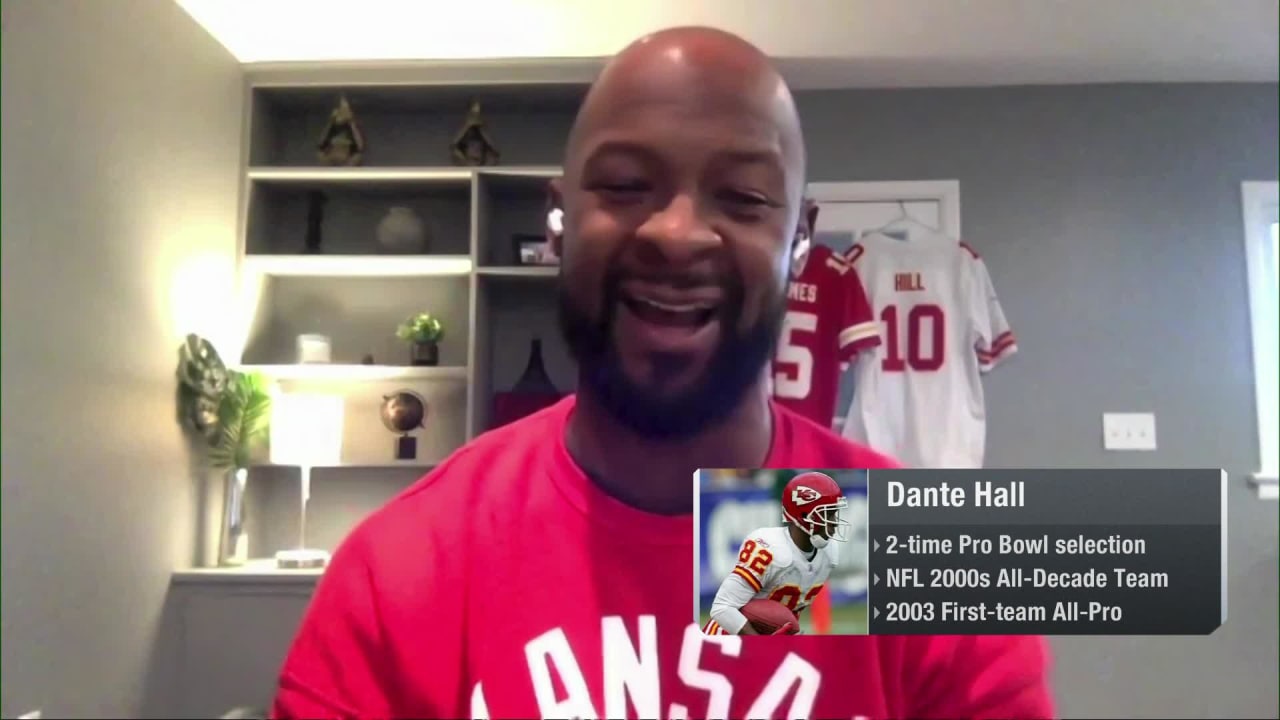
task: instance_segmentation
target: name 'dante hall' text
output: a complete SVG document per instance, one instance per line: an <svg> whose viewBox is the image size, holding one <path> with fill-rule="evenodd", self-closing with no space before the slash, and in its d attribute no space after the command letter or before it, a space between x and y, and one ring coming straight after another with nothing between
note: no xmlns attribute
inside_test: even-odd
<svg viewBox="0 0 1280 720"><path fill-rule="evenodd" d="M945 481L936 487L909 486L900 481L888 481L888 507L965 507L968 502L965 487L954 486ZM987 481L973 482L972 507L1015 508L1025 506L1025 483L1021 481L998 483Z"/></svg>

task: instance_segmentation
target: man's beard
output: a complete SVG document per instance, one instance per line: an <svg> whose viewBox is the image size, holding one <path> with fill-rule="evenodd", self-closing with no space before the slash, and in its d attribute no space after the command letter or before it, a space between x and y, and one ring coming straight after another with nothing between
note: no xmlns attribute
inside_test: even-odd
<svg viewBox="0 0 1280 720"><path fill-rule="evenodd" d="M723 422L735 410L749 388L760 380L762 371L771 360L785 310L785 296L775 298L764 315L743 333L737 330L743 307L742 286L731 288L716 322L722 323L721 339L703 373L689 388L674 396L668 396L629 379L618 356L613 337L613 321L619 306L619 278L612 275L605 279L604 318L597 322L580 310L562 285L558 291L559 325L571 353L578 365L580 389L588 391L614 418L640 436L654 440L675 440L692 437ZM678 357L662 358L653 358L660 368L664 361L676 366L685 361Z"/></svg>

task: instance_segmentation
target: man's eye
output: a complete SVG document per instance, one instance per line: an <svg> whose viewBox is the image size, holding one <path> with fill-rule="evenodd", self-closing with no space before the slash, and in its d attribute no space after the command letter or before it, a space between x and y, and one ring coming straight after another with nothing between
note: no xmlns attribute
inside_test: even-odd
<svg viewBox="0 0 1280 720"><path fill-rule="evenodd" d="M736 191L724 191L721 195L722 200L739 205L745 206L760 207L771 205L770 201L765 197L755 194Z"/></svg>
<svg viewBox="0 0 1280 720"><path fill-rule="evenodd" d="M623 183L601 183L596 188L605 192L621 194L626 193L637 193L646 191L648 188L644 183L636 182L627 182Z"/></svg>
<svg viewBox="0 0 1280 720"><path fill-rule="evenodd" d="M650 189L649 184L638 181L626 181L622 182L603 182L590 185L589 189L600 197L603 202L619 205L632 205L642 201Z"/></svg>
<svg viewBox="0 0 1280 720"><path fill-rule="evenodd" d="M588 190L614 192L634 192L648 189L650 183L642 177L635 175L629 175L625 173L614 173L602 174L585 182L584 185Z"/></svg>
<svg viewBox="0 0 1280 720"><path fill-rule="evenodd" d="M716 195L726 215L739 222L748 223L758 222L764 219L768 211L774 204L767 197L755 193L732 190L725 190Z"/></svg>

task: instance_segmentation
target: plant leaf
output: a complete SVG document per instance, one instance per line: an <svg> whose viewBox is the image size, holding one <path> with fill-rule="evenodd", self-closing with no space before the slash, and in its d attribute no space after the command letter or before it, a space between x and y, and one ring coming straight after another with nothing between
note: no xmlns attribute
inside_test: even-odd
<svg viewBox="0 0 1280 720"><path fill-rule="evenodd" d="M200 394L215 398L225 390L228 379L228 371L216 349L206 340L193 334L187 336L179 350L178 379L181 384Z"/></svg>
<svg viewBox="0 0 1280 720"><path fill-rule="evenodd" d="M270 396L267 391L265 380L259 374L248 374L231 371L227 388L219 404L218 413L220 430L210 450L210 462L215 469L247 468L256 445L263 440L268 431L270 412Z"/></svg>

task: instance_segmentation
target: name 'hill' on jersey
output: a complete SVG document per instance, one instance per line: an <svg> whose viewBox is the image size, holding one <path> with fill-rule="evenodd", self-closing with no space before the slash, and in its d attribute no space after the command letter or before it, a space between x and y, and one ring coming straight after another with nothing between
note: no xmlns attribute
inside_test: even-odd
<svg viewBox="0 0 1280 720"><path fill-rule="evenodd" d="M845 257L856 271L878 318L882 342L874 354L859 356L855 367L856 390L842 431L845 436L896 456L909 467L938 468L982 468L985 449L985 404L981 376L1017 351L1015 338L999 302L986 267L978 253L965 243L940 239L904 241L873 232L852 246Z"/></svg>

